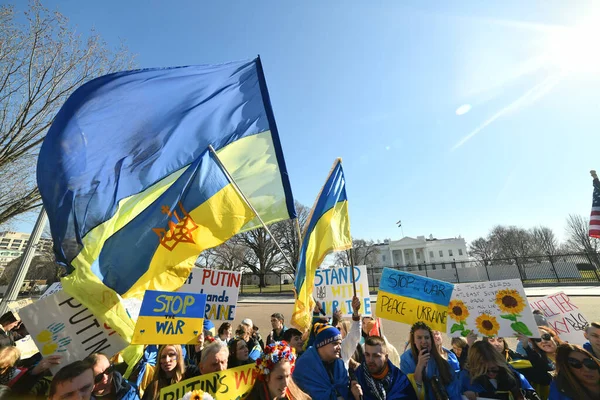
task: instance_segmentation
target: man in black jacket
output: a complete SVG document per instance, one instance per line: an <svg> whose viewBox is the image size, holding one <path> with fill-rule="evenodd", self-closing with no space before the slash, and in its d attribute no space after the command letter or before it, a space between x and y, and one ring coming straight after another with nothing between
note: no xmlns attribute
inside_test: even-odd
<svg viewBox="0 0 600 400"><path fill-rule="evenodd" d="M119 372L114 369L107 356L101 353L96 353L88 356L84 361L91 365L94 375L94 385L93 394L95 399L134 400L140 399L137 387L133 384L127 381Z"/></svg>
<svg viewBox="0 0 600 400"><path fill-rule="evenodd" d="M21 321L18 320L10 310L0 317L0 347L5 346L14 346L16 341L24 337L13 330L20 328Z"/></svg>

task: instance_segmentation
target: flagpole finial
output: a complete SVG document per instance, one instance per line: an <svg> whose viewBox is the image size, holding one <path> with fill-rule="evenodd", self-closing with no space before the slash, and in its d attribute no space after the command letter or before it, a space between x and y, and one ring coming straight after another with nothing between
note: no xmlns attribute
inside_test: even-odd
<svg viewBox="0 0 600 400"><path fill-rule="evenodd" d="M594 180L599 178L598 177L598 176L595 170L591 170L590 173Z"/></svg>

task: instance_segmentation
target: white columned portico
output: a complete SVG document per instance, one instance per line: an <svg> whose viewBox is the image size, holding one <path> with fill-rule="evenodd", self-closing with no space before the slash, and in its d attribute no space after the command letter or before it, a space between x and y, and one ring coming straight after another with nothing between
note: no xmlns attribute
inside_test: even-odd
<svg viewBox="0 0 600 400"><path fill-rule="evenodd" d="M416 251L415 248L412 248L413 256L415 265L417 265L418 264L416 255Z"/></svg>

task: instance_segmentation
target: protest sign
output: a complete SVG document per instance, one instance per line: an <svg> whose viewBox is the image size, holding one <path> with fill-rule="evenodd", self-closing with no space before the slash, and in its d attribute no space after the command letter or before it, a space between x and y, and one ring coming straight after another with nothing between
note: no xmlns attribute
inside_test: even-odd
<svg viewBox="0 0 600 400"><path fill-rule="evenodd" d="M451 336L466 335L471 331L486 337L496 336L505 337L515 336L515 333L521 333L529 337L539 337L539 332L525 295L521 280L517 279L494 281L479 283L473 283L455 284L448 311L449 322L446 332Z"/></svg>
<svg viewBox="0 0 600 400"><path fill-rule="evenodd" d="M419 321L424 322L434 330L446 331L446 322L449 302L453 291L453 285L449 283L414 274L399 271L384 267L380 283L376 307L376 315L379 317L411 325Z"/></svg>
<svg viewBox="0 0 600 400"><path fill-rule="evenodd" d="M196 340L197 336L202 332L206 301L206 294L180 293L146 290L144 296L132 339L132 344L170 344L177 343L186 344Z"/></svg>
<svg viewBox="0 0 600 400"><path fill-rule="evenodd" d="M38 300L40 300L50 295L62 290L62 284L59 282L54 282L42 295Z"/></svg>
<svg viewBox="0 0 600 400"><path fill-rule="evenodd" d="M320 304L325 313L330 316L339 308L342 312L343 316L350 316L352 312L353 282L350 267L336 267L316 270L313 294ZM355 280L356 284L356 294L361 302L361 307L360 311L363 316L371 316L371 310L370 298L366 265L354 267Z"/></svg>
<svg viewBox="0 0 600 400"><path fill-rule="evenodd" d="M105 353L110 357L122 350L128 345L115 331L96 317L85 307L64 291L59 291L23 308L19 312L23 322L41 353L44 357L56 354L62 357L61 365L53 367L51 371L55 373L63 366L75 361L80 360L93 353L100 352Z"/></svg>
<svg viewBox="0 0 600 400"><path fill-rule="evenodd" d="M217 400L236 400L245 398L252 389L255 379L253 375L255 364L253 363L247 365L194 377L164 388L160 392L160 400L177 400L182 398L185 394L195 390L201 390L213 396Z"/></svg>
<svg viewBox="0 0 600 400"><path fill-rule="evenodd" d="M188 293L202 293L207 295L205 317L207 319L213 320L230 321L234 320L239 291L241 280L241 272L207 269L194 267L185 283L178 291Z"/></svg>
<svg viewBox="0 0 600 400"><path fill-rule="evenodd" d="M23 360L31 357L39 352L38 348L30 335L28 335L23 338L15 342L15 346L20 350L21 354L21 359Z"/></svg>
<svg viewBox="0 0 600 400"><path fill-rule="evenodd" d="M560 292L538 299L529 301L533 308L541 311L545 317L548 323L557 333L562 340L573 344L582 345L587 341L584 336L584 330L588 321L576 306L564 292Z"/></svg>
<svg viewBox="0 0 600 400"><path fill-rule="evenodd" d="M17 319L20 319L19 313L18 315L19 310L28 305L33 303L32 299L30 298L24 298L26 299L21 299L13 301L8 302L7 309L13 313Z"/></svg>

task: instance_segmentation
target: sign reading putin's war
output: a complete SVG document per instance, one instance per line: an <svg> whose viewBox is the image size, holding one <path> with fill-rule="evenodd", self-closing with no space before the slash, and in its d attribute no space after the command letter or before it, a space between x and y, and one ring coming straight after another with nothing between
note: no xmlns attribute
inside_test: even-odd
<svg viewBox="0 0 600 400"><path fill-rule="evenodd" d="M420 321L425 323L434 330L446 331L448 307L453 290L453 285L449 283L406 272L399 271L388 268L384 268L380 282L375 313L378 317L411 325Z"/></svg>
<svg viewBox="0 0 600 400"><path fill-rule="evenodd" d="M206 294L182 293L167 292L147 290L144 296L133 335L132 344L167 344L178 343L185 344L195 341L198 335L202 332L206 300Z"/></svg>

